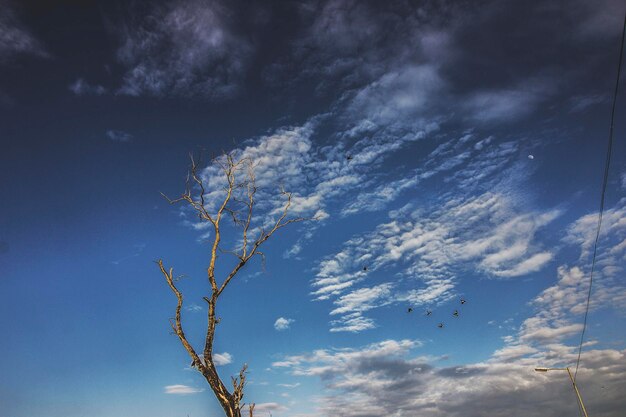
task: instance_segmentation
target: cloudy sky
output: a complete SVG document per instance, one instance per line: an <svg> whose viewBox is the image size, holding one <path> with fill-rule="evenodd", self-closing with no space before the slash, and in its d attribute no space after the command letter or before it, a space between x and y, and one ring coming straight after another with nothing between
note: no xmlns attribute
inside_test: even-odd
<svg viewBox="0 0 626 417"><path fill-rule="evenodd" d="M597 218L625 4L621 0L519 1L324 1L261 2L184 0L163 2L0 1L0 263L3 271L0 283L0 415L14 417L209 417L222 415L218 403L168 327L176 302L153 261L161 258L178 273L185 298L184 323L193 343L202 342L210 230L182 206L170 206L159 193L177 197L184 189L190 151L207 161L227 150L254 160L259 188L258 225L276 218L281 186L293 193L292 215L318 218L280 230L265 245L266 263L250 262L221 298L215 358L224 380L249 364L247 400L256 402L258 416L294 417L461 416L562 416L576 414L577 403L565 372L535 373L534 366L575 366L581 334ZM588 321L577 381L591 416L618 417L626 407L626 106L623 87L618 98L614 146ZM218 171L203 168L209 210L221 191ZM225 273L231 260L226 252L219 257L218 275ZM238 242L239 236L228 234L223 249Z"/></svg>

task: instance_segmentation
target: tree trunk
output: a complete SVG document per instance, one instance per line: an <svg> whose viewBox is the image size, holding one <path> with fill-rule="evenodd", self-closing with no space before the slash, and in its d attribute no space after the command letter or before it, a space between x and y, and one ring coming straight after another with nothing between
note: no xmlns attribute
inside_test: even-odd
<svg viewBox="0 0 626 417"><path fill-rule="evenodd" d="M241 411L238 403L236 400L236 392L232 394L228 391L217 374L216 370L212 364L208 364L204 376L219 402L225 413L226 417L241 417ZM213 371L213 374L210 372Z"/></svg>

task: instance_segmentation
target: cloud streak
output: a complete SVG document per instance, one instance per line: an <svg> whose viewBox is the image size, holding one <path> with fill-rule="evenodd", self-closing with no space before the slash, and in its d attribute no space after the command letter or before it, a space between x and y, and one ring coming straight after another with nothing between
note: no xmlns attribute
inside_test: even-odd
<svg viewBox="0 0 626 417"><path fill-rule="evenodd" d="M169 385L164 387L164 394L181 395L186 395L195 394L204 391L204 390L181 384L175 385Z"/></svg>

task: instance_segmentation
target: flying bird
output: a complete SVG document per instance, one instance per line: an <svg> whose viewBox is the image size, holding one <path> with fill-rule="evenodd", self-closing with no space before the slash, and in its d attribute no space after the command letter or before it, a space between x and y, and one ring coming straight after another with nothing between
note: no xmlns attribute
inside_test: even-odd
<svg viewBox="0 0 626 417"><path fill-rule="evenodd" d="M407 310L407 313L409 313L413 312L413 308L409 307Z"/></svg>
<svg viewBox="0 0 626 417"><path fill-rule="evenodd" d="M347 155L346 158L347 161L349 161L353 159L353 156L351 155Z"/></svg>
<svg viewBox="0 0 626 417"><path fill-rule="evenodd" d="M461 298L460 301L461 304L465 304L466 302L467 301L463 298Z"/></svg>
<svg viewBox="0 0 626 417"><path fill-rule="evenodd" d="M365 265L363 268L363 271L367 271L368 269L367 265L366 267Z"/></svg>
<svg viewBox="0 0 626 417"><path fill-rule="evenodd" d="M459 313L458 310L454 310L453 315L455 317L459 317Z"/></svg>
<svg viewBox="0 0 626 417"><path fill-rule="evenodd" d="M430 316L432 315L432 311L431 310L427 310L426 312L426 316Z"/></svg>
<svg viewBox="0 0 626 417"><path fill-rule="evenodd" d="M439 323L437 327L439 328L443 328L444 326L444 324L443 323Z"/></svg>

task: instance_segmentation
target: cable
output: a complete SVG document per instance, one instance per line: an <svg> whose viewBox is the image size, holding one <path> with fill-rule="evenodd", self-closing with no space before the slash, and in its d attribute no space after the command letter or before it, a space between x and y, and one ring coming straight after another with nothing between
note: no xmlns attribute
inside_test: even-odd
<svg viewBox="0 0 626 417"><path fill-rule="evenodd" d="M614 122L616 103L618 93L624 45L624 40L626 33L626 13L625 13L621 40L616 82L614 91L610 123L608 147L607 151L600 203L600 207L592 260L590 276L589 288L587 296L586 306L583 325L574 376L575 383L580 362L581 354L587 322L593 281L593 275L595 268L597 249L603 215L605 200L605 196L607 185L611 156L613 142Z"/></svg>

